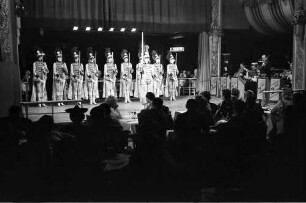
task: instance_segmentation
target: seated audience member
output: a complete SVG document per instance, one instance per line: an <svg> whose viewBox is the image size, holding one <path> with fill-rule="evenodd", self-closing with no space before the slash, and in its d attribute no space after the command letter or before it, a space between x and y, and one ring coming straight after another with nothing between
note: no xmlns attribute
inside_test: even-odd
<svg viewBox="0 0 306 203"><path fill-rule="evenodd" d="M64 126L61 129L63 132L71 134L75 136L76 138L80 136L85 135L88 131L87 127L82 123L85 118L85 111L86 113L88 109L86 108L81 108L77 105L76 104L74 108L69 108L65 110L68 114L69 112L70 121L71 119L72 123Z"/></svg>
<svg viewBox="0 0 306 203"><path fill-rule="evenodd" d="M108 96L104 102L105 103L109 105L111 109L111 117L114 119L122 119L122 116L118 108L118 106L117 99L113 96L109 96L109 98Z"/></svg>
<svg viewBox="0 0 306 203"><path fill-rule="evenodd" d="M147 106L144 108L148 109L151 109L152 108L152 104L155 97L154 93L150 92L147 92L146 97L146 102L147 102L145 106Z"/></svg>
<svg viewBox="0 0 306 203"><path fill-rule="evenodd" d="M293 105L292 100L293 93L291 88L284 88L282 91L282 99L278 101L276 105L272 108L271 113L272 123L273 121L275 128L276 126L276 135L285 133L284 132L284 118L285 112L288 107Z"/></svg>
<svg viewBox="0 0 306 203"><path fill-rule="evenodd" d="M30 168L31 174L27 174L27 175L39 178L41 180L51 182L58 180L61 178L66 178L69 170L68 168L72 168L74 163L76 154L74 148L72 144L73 137L71 135L60 132L54 124L53 117L47 115L43 115L38 121L33 123L28 141L28 142L24 144L24 151L23 156L25 157L25 161Z"/></svg>
<svg viewBox="0 0 306 203"><path fill-rule="evenodd" d="M170 128L172 123L172 118L173 117L169 118L169 112L168 108L163 106L162 98L154 98L152 102L152 107L149 109L143 109L138 115L139 126L137 130L137 146L135 155L139 161L140 166L138 167L145 168L140 173L151 180L155 181L158 179L169 178L166 171L171 171L174 167L174 163L172 157L168 153L165 148L166 140L166 130Z"/></svg>
<svg viewBox="0 0 306 203"><path fill-rule="evenodd" d="M180 78L186 78L186 70L183 70L180 74Z"/></svg>
<svg viewBox="0 0 306 203"><path fill-rule="evenodd" d="M197 169L196 169L199 163L199 157L200 151L198 150L202 147L204 135L209 132L209 126L203 115L199 112L197 102L193 99L189 99L186 104L187 112L178 115L175 121L174 126L175 133L177 137L176 142L176 153L178 162L180 166L180 170L182 178L189 181L190 180L194 181L198 180L198 173L196 173Z"/></svg>
<svg viewBox="0 0 306 203"><path fill-rule="evenodd" d="M154 99L152 105L153 105L153 109L156 109L157 111L161 111L161 112L163 116L166 120L167 128L166 126L167 130L174 128L173 127L173 119L170 111L168 107L164 105L163 104L163 100L160 98L158 97Z"/></svg>
<svg viewBox="0 0 306 203"><path fill-rule="evenodd" d="M175 119L174 128L175 132L180 140L181 140L183 144L185 141L188 142L193 143L193 145L195 145L199 144L199 139L202 133L208 132L209 128L208 123L203 116L198 110L198 105L195 99L189 99L186 104L187 112L178 115L176 121Z"/></svg>
<svg viewBox="0 0 306 203"><path fill-rule="evenodd" d="M215 104L210 102L211 96L210 92L209 91L205 91L201 93L200 93L207 101L209 104L212 111L212 113L214 116L216 112L218 108L219 107Z"/></svg>
<svg viewBox="0 0 306 203"><path fill-rule="evenodd" d="M214 119L211 111L210 106L207 101L203 96L199 95L198 94L195 98L195 100L196 100L199 112L203 115L206 121L209 125L210 126L214 125Z"/></svg>
<svg viewBox="0 0 306 203"><path fill-rule="evenodd" d="M83 147L84 152L87 158L93 162L99 163L99 161L113 157L117 152L122 150L124 144L121 136L122 134L122 128L118 120L111 117L111 107L107 103L103 103L99 106L95 107L91 109L90 114L90 119L89 123L90 133L86 136L84 136Z"/></svg>
<svg viewBox="0 0 306 203"><path fill-rule="evenodd" d="M154 98L152 102L152 107L149 109L143 109L138 115L139 125L139 129L142 135L143 134L147 134L152 136L151 138L155 137L157 142L161 144L164 144L166 140L166 131L169 127L168 115L164 111L162 103L162 99L158 98Z"/></svg>
<svg viewBox="0 0 306 203"><path fill-rule="evenodd" d="M21 107L19 106L14 105L9 108L9 110L8 117L1 118L0 121L1 125L0 126L0 144L1 148L0 150L6 148L14 147L18 146L19 142L20 139L25 138L27 137L30 129L31 124L31 120L22 117L21 111Z"/></svg>
<svg viewBox="0 0 306 203"><path fill-rule="evenodd" d="M233 105L233 114L237 116L242 115L242 114L245 109L245 103L240 97L240 91L238 89L234 88L231 91L231 98Z"/></svg>
<svg viewBox="0 0 306 203"><path fill-rule="evenodd" d="M223 119L227 119L227 120L231 119L233 112L233 105L231 99L231 91L228 89L223 89L222 92L223 101L219 104L218 110L217 110L215 118L216 118L216 121Z"/></svg>

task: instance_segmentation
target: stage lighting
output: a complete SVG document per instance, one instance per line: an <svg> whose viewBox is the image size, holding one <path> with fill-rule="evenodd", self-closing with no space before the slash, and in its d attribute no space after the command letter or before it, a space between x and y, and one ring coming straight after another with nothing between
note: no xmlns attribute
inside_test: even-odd
<svg viewBox="0 0 306 203"><path fill-rule="evenodd" d="M100 27L98 29L99 32L103 31L103 29L104 28Z"/></svg>
<svg viewBox="0 0 306 203"><path fill-rule="evenodd" d="M136 28L132 28L131 32L135 32L136 30Z"/></svg>
<svg viewBox="0 0 306 203"><path fill-rule="evenodd" d="M125 28L121 28L121 30L119 31L124 32L125 30Z"/></svg>
<svg viewBox="0 0 306 203"><path fill-rule="evenodd" d="M112 26L109 30L110 32L114 31L114 28Z"/></svg>
<svg viewBox="0 0 306 203"><path fill-rule="evenodd" d="M84 30L89 31L91 30L91 27L85 27L87 28Z"/></svg>
<svg viewBox="0 0 306 203"><path fill-rule="evenodd" d="M74 30L78 30L78 26L74 26L73 29Z"/></svg>

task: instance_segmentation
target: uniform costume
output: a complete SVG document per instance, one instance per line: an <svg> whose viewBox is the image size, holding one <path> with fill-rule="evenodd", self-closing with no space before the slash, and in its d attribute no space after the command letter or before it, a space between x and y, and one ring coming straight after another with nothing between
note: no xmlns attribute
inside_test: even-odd
<svg viewBox="0 0 306 203"><path fill-rule="evenodd" d="M125 98L125 103L130 102L130 97L132 86L132 74L134 70L133 71L132 65L129 61L129 57L128 54L127 50L124 49L121 54L122 59L126 61L128 60L128 61L128 62L125 62L121 63L121 72L120 77L121 85L120 92L120 96Z"/></svg>
<svg viewBox="0 0 306 203"><path fill-rule="evenodd" d="M65 86L66 84L66 74L68 74L68 70L66 64L67 63L62 62L62 51L59 49L57 49L55 54L56 54L57 61L54 63L53 64L53 86L52 97L53 101L62 101L63 99ZM65 105L62 103L58 103L58 106L63 105L61 106Z"/></svg>
<svg viewBox="0 0 306 203"><path fill-rule="evenodd" d="M84 71L83 64L80 63L80 58L78 49L75 47L73 48L72 49L72 54L75 61L70 65L70 82L68 94L68 99L79 100L83 98L83 87Z"/></svg>
<svg viewBox="0 0 306 203"><path fill-rule="evenodd" d="M86 64L85 73L84 92L84 98L89 100L89 103L92 104L96 104L95 99L98 98L99 98L98 85L98 66L95 61L96 60L91 47L90 47L88 48L87 49L88 63Z"/></svg>
<svg viewBox="0 0 306 203"><path fill-rule="evenodd" d="M138 53L139 61L139 62L136 66L136 77L135 84L134 93L134 97L140 98L140 83L142 75L143 61L143 57L141 52L141 48L140 48Z"/></svg>
<svg viewBox="0 0 306 203"><path fill-rule="evenodd" d="M167 69L166 84L166 89L165 94L166 98L169 94L170 97L170 100L175 100L175 96L176 96L178 92L177 91L178 81L177 76L178 72L179 74L177 66L174 62L175 62L175 60L171 52L168 52L167 59L169 60L170 64L167 65Z"/></svg>
<svg viewBox="0 0 306 203"><path fill-rule="evenodd" d="M47 101L47 96L46 85L47 75L49 72L47 65L43 60L43 56L45 55L41 49L38 49L36 53L36 55L38 58L38 60L33 63L33 83L31 101L34 102L39 101L39 102L43 101ZM38 106L40 107L43 106L45 107L47 105L43 104L39 104Z"/></svg>
<svg viewBox="0 0 306 203"><path fill-rule="evenodd" d="M117 97L116 90L116 76L118 72L118 70L116 64L114 64L113 59L113 55L110 50L110 48L106 48L105 52L105 56L106 56L108 62L104 65L104 77L103 94L103 98L107 98L109 96L113 96Z"/></svg>
<svg viewBox="0 0 306 203"><path fill-rule="evenodd" d="M147 92L153 92L153 76L154 74L153 67L150 63L149 47L150 46L146 45L144 47L144 64L142 65L141 72L142 73L140 83L140 102L144 104L145 102L146 104L146 97L145 97Z"/></svg>
<svg viewBox="0 0 306 203"><path fill-rule="evenodd" d="M164 65L160 64L160 58L156 51L154 49L152 52L152 57L155 62L153 65L153 69L154 73L153 78L153 92L157 97L163 94L163 75L164 73L163 66Z"/></svg>

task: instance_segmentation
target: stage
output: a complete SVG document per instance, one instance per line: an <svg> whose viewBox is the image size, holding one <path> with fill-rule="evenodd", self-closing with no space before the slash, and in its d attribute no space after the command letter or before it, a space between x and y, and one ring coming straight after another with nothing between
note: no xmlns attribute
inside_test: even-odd
<svg viewBox="0 0 306 203"><path fill-rule="evenodd" d="M139 99L134 99L132 103L129 103L125 104L120 99L118 103L119 107L119 110L124 118L129 118L132 116L132 112L136 112L138 113L143 109L143 105L139 102ZM176 101L169 101L169 99L168 98L164 98L164 105L169 107L170 110L171 112L173 116L176 111L185 111L186 109L185 105L188 99L190 98L194 98L194 96L180 96L182 97L178 97ZM74 106L73 104L69 104L67 105L58 107L54 105L54 122L57 123L65 123L70 122L69 115L69 114L65 112L65 109L69 108L73 108ZM53 108L49 105L48 107L28 107L29 118L33 121L37 121L41 116L46 115L51 115L52 109ZM87 114L89 115L92 108L101 104L103 102L99 102L95 105L90 105L86 103L81 104L84 108L88 108ZM213 97L212 96L211 102L217 104L221 102L221 98ZM23 108L23 112L24 114L24 110Z"/></svg>

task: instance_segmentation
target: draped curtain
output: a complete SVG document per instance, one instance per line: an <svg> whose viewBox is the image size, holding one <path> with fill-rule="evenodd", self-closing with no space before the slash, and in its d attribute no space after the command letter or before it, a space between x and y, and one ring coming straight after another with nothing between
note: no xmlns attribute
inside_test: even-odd
<svg viewBox="0 0 306 203"><path fill-rule="evenodd" d="M209 29L210 24L211 8L211 0L33 0L24 2L25 8L24 27L47 27L56 29L65 28L70 28L75 25L82 27L89 26L95 27L102 26L106 28L113 27L117 28L124 27L130 28L134 27L147 32L155 32L159 33L166 32L201 32Z"/></svg>
<svg viewBox="0 0 306 203"><path fill-rule="evenodd" d="M201 92L204 91L210 91L210 80L211 76L210 71L210 60L209 39L209 35L207 32L203 32L199 34L198 51L198 65L197 84L197 91Z"/></svg>

